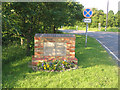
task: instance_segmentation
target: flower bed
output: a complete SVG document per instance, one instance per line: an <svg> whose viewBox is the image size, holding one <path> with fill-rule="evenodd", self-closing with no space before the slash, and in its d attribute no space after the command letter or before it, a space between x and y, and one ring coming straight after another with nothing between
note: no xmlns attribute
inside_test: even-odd
<svg viewBox="0 0 120 90"><path fill-rule="evenodd" d="M45 62L39 62L36 66L32 66L32 69L35 71L41 71L54 72L55 71L60 72L73 69L77 69L78 66L72 62L69 62L65 60L63 61L57 60L53 60L55 61L47 62L43 61Z"/></svg>

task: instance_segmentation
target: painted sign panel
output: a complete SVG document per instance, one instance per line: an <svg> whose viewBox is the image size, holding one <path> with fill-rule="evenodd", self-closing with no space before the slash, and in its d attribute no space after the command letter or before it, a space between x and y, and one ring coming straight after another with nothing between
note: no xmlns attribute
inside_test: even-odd
<svg viewBox="0 0 120 90"><path fill-rule="evenodd" d="M91 19L90 18L86 18L82 20L84 21L83 22L87 23L91 23Z"/></svg>

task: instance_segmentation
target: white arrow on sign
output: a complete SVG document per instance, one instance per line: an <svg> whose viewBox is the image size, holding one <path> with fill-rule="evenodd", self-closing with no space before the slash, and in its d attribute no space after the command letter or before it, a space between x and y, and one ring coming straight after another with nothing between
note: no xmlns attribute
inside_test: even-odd
<svg viewBox="0 0 120 90"><path fill-rule="evenodd" d="M91 19L89 18L85 18L84 17L83 22L87 23L91 23Z"/></svg>

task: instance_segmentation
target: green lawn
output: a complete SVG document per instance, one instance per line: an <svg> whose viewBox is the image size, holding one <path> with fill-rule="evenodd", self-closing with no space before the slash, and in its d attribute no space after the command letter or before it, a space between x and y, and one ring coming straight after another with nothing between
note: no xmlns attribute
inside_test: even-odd
<svg viewBox="0 0 120 90"><path fill-rule="evenodd" d="M44 72L36 71L38 72L33 72L31 68L28 68L28 62L31 62L32 58L32 56L25 56L25 47L15 46L3 47L3 60L5 60L3 64L3 73L2 77L3 85L2 83L3 88L117 88L118 86L118 68L115 63L115 62L112 58L94 38L88 37L88 41L87 48L84 47L85 37L85 36L76 35L76 58L78 58L79 62L78 61L79 68L75 70L68 71L62 72Z"/></svg>
<svg viewBox="0 0 120 90"><path fill-rule="evenodd" d="M120 32L120 30L116 27L108 27L106 31L107 32ZM88 28L88 31L105 31L105 28L102 27L101 30L98 30L98 28ZM69 29L76 30L76 29L75 25L74 27L70 26L66 27L63 27L63 29ZM81 28L83 27L78 27L78 30L86 30L86 27Z"/></svg>

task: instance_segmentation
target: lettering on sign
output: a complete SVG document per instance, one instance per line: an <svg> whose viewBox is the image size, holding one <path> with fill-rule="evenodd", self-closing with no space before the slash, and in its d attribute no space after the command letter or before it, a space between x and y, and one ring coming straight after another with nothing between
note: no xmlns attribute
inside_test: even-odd
<svg viewBox="0 0 120 90"><path fill-rule="evenodd" d="M91 23L91 19L90 18L86 18L82 20L86 23Z"/></svg>
<svg viewBox="0 0 120 90"><path fill-rule="evenodd" d="M44 56L66 56L66 43L58 42L44 42Z"/></svg>

